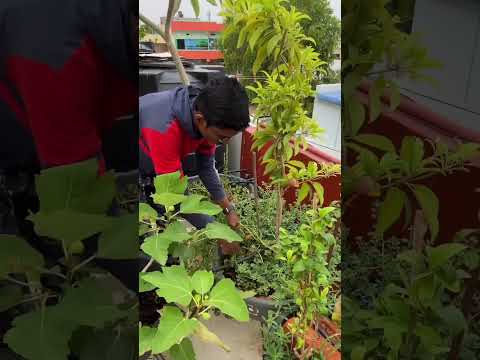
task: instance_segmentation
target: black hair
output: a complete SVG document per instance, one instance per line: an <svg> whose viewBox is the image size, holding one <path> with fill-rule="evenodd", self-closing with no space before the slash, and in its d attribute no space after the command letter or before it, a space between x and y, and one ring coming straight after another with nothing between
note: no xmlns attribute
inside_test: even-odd
<svg viewBox="0 0 480 360"><path fill-rule="evenodd" d="M195 103L196 110L202 113L206 120L208 127L214 126L223 129L229 129L241 131L248 127L250 122L249 109L249 100L246 91L235 78L225 76L220 78L216 78L210 81L202 90L198 96Z"/></svg>

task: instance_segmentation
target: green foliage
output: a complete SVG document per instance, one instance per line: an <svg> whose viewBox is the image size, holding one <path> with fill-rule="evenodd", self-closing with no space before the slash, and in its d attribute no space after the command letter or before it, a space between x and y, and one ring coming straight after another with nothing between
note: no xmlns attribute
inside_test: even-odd
<svg viewBox="0 0 480 360"><path fill-rule="evenodd" d="M58 249L63 251L62 266L52 266L53 260L50 253L41 254L20 237L7 235L0 236L0 276L2 280L0 309L17 315L4 337L4 342L15 352L28 360L48 359L67 360L73 353L83 359L95 350L94 341L100 333L103 340L113 340L116 332L122 332L124 350L133 343L131 329L136 326L136 320L132 322L132 313L126 309L135 303L126 289L119 288L119 294L124 298L123 302L116 301L107 285L113 280L108 274L101 280L92 275L91 270L98 271L90 262L96 257L111 259L132 259L137 257L136 218L121 212L118 218L106 215L116 194L116 189L113 174L109 173L98 177L97 161L86 161L72 165L57 167L42 171L35 179L35 189L40 201L40 208L38 212L29 216L41 241L48 241L51 246L58 245ZM99 251L95 254L86 254L82 241L96 235ZM121 245L121 250L112 246L113 238ZM121 235L114 226L119 226L121 220ZM5 287L4 281L12 284ZM80 332L84 334L80 337L76 336Z"/></svg>
<svg viewBox="0 0 480 360"><path fill-rule="evenodd" d="M167 352L176 359L195 359L190 337L197 336L202 340L211 342L223 348L228 349L215 334L211 333L198 319L209 317L212 310L217 309L239 321L248 321L249 317L246 304L231 280L224 279L215 284L214 273L201 269L190 274L186 266L195 255L192 249L192 245L219 239L230 241L242 241L241 237L227 226L216 222L210 223L205 229L193 231L178 218L182 214L202 214L213 215L221 212L221 208L205 200L201 194L185 195L188 180L178 172L170 174L157 176L154 181L156 190L151 199L158 205L165 205L162 212L158 212L146 204L140 204L139 221L148 227L146 232L154 235L147 236L141 248L152 260L139 275L140 292L155 290L157 295L168 303L162 310L158 328L141 327L139 339L139 356L149 352L156 354ZM161 271L147 272L153 260L163 266ZM178 257L180 265L165 266L169 256Z"/></svg>
<svg viewBox="0 0 480 360"><path fill-rule="evenodd" d="M294 295L295 303L299 306L298 317L298 326L294 331L294 335L304 340L307 332L320 316L328 316L330 310L328 304L330 299L328 295L331 290L333 283L330 269L331 251L335 248L336 240L333 233L339 213L335 207L326 207L324 208L315 208L306 212L311 221L302 224L297 232L292 234L282 229L281 234L281 241L279 251L279 258L284 261L292 272L293 278L286 283L290 293ZM305 341L297 341L296 348L301 354L305 352Z"/></svg>
<svg viewBox="0 0 480 360"><path fill-rule="evenodd" d="M376 300L373 307L368 310L351 299L344 299L344 318L348 319L349 327L343 330L344 343L349 344L346 354L359 359L369 358L416 359L443 359L450 350L452 338L464 330L469 335L468 325L462 312L457 306L462 296L466 278L463 264L454 265L468 251L477 251L459 243L450 243L433 247L427 247L418 251L408 250L399 254L395 261L396 279L391 281Z"/></svg>
<svg viewBox="0 0 480 360"><path fill-rule="evenodd" d="M270 311L264 325L262 327L264 355L266 360L293 360L294 357L289 348L290 346L290 339L284 331L279 320L279 315Z"/></svg>

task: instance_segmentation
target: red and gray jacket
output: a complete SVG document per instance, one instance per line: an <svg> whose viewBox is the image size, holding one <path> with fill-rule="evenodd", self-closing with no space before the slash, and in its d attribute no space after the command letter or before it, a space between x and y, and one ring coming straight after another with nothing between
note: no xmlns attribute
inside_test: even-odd
<svg viewBox="0 0 480 360"><path fill-rule="evenodd" d="M98 156L101 151L102 133L111 127L115 119L136 113L138 104L136 53L132 39L133 17L131 0L70 0L66 1L48 0L0 0L0 169L18 168L37 163L43 168L73 163Z"/></svg>
<svg viewBox="0 0 480 360"><path fill-rule="evenodd" d="M226 196L215 166L215 152L216 146L209 143L199 132L193 122L194 103L201 90L198 86L182 86L168 91L153 93L140 97L139 108L140 133L139 146L139 164L142 175L149 176L174 172L178 171L182 172L182 160L189 154L196 154L198 174L204 184L214 200L221 200Z"/></svg>

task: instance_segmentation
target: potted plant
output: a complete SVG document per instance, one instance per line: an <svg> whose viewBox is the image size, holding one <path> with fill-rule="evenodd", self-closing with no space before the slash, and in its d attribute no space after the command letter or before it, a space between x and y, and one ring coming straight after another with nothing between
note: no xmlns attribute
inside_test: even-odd
<svg viewBox="0 0 480 360"><path fill-rule="evenodd" d="M290 234L282 229L279 249L280 259L286 263L293 273L293 278L288 284L290 293L295 294L295 301L299 309L296 315L285 323L284 328L291 334L292 348L298 359L309 359L313 354L321 352L328 359L340 358L339 352L317 331L317 327L325 323L321 316L328 315L329 311L328 304L329 299L328 294L332 287L332 279L328 261L329 250L336 241L332 233L336 220L334 213L337 209L330 207L319 208L315 203L315 198L313 209L307 212L310 219L309 223L302 224L296 233ZM329 333L328 327L324 333ZM332 338L340 335L333 334Z"/></svg>
<svg viewBox="0 0 480 360"><path fill-rule="evenodd" d="M210 223L205 229L195 230L186 227L185 223L178 216L182 214L198 214L215 215L221 212L221 208L197 194L185 195L188 179L176 173L160 175L155 178L155 192L152 196L153 202L163 211L160 213L146 203L140 203L139 219L141 228L140 234L147 236L140 248L151 259L139 275L140 292L154 291L164 302L160 310L161 316L155 327L140 324L139 349L140 357L146 353L157 354L168 352L173 359L187 358L195 359L194 350L189 336L196 336L205 341L213 343L229 352L229 348L214 333L210 332L202 320L208 320L215 309L239 321L249 321L249 314L241 293L230 279L223 279L217 282L211 269L199 269L192 271L188 264L195 255L192 251L196 244L211 240L242 241L241 237L226 225L216 222ZM155 262L161 266L161 271L148 271Z"/></svg>

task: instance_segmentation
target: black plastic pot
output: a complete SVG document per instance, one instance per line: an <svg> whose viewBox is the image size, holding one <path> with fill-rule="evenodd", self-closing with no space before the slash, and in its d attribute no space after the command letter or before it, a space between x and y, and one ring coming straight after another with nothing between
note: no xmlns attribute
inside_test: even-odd
<svg viewBox="0 0 480 360"><path fill-rule="evenodd" d="M269 311L277 312L279 310L279 306L272 298L268 297L252 297L245 300L246 301L251 318L255 319L263 323L268 317Z"/></svg>

